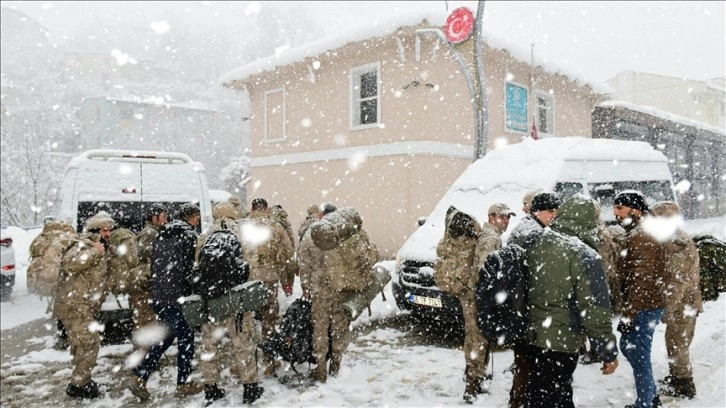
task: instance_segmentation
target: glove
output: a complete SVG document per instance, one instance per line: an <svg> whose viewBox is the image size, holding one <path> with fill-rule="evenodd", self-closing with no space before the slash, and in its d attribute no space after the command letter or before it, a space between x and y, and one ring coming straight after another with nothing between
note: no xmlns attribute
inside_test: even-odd
<svg viewBox="0 0 726 408"><path fill-rule="evenodd" d="M283 283L282 285L285 295L288 296L292 295L293 291L293 284L291 283Z"/></svg>
<svg viewBox="0 0 726 408"><path fill-rule="evenodd" d="M631 319L627 318L622 318L619 322L617 327L617 331L624 335L628 334L634 331L635 329L635 325L633 321Z"/></svg>

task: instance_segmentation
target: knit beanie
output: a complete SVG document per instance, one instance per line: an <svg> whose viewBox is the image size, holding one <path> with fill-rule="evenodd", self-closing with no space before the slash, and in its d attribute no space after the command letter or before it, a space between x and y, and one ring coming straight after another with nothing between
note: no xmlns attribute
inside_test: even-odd
<svg viewBox="0 0 726 408"><path fill-rule="evenodd" d="M103 211L99 211L99 212L87 220L86 227L85 231L96 231L100 230L104 228L113 228L115 224L114 220L110 216L107 212Z"/></svg>
<svg viewBox="0 0 726 408"><path fill-rule="evenodd" d="M558 194L554 192L540 192L535 194L532 200L530 207L530 212L558 209L562 203L562 202Z"/></svg>
<svg viewBox="0 0 726 408"><path fill-rule="evenodd" d="M614 201L614 205L620 205L628 207L634 209L638 210L644 213L649 211L649 209L646 198L640 191L632 190L625 190L616 195Z"/></svg>

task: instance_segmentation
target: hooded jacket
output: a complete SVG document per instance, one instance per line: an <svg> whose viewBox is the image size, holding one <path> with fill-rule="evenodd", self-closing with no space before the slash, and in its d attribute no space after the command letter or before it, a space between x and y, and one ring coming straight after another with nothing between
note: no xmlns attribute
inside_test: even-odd
<svg viewBox="0 0 726 408"><path fill-rule="evenodd" d="M597 220L593 201L581 194L576 194L563 203L549 229L545 229L526 254L530 272L529 280L530 343L544 349L568 353L577 353L582 343L581 335L586 334L592 346L602 360L608 362L613 361L618 355L610 317L609 292L600 257L595 251Z"/></svg>
<svg viewBox="0 0 726 408"><path fill-rule="evenodd" d="M191 294L192 269L194 264L194 260L197 238L197 233L190 224L182 220L175 220L165 225L160 231L153 243L152 252L151 275L151 286L152 300L163 306L179 305L178 299Z"/></svg>

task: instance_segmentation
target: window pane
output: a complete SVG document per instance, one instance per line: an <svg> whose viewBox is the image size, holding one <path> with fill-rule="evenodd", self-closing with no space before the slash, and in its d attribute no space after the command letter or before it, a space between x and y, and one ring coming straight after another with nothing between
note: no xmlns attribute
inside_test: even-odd
<svg viewBox="0 0 726 408"><path fill-rule="evenodd" d="M368 98L377 96L377 76L375 71L371 71L373 72L368 72L361 75L361 93L360 91L361 98Z"/></svg>
<svg viewBox="0 0 726 408"><path fill-rule="evenodd" d="M360 120L360 124L367 124L376 123L377 117L377 102L378 101L374 100L367 101L361 102Z"/></svg>

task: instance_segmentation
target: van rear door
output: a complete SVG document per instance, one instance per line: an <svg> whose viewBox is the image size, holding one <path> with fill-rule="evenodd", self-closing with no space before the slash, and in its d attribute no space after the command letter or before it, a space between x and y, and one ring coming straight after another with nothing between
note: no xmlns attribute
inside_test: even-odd
<svg viewBox="0 0 726 408"><path fill-rule="evenodd" d="M141 167L139 163L98 160L87 160L79 167L75 185L76 195L78 201L77 230L82 230L84 222L99 211L103 210L109 213L114 219L119 227L128 228L138 232L138 222L141 212Z"/></svg>

